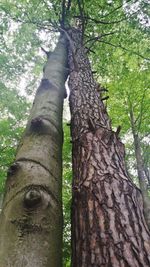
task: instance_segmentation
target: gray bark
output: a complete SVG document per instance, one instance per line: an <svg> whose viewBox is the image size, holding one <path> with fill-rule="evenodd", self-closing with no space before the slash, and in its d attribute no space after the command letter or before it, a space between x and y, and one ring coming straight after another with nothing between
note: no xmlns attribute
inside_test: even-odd
<svg viewBox="0 0 150 267"><path fill-rule="evenodd" d="M66 40L61 37L54 51L49 57L45 67L42 81L37 91L31 112L24 135L20 143L17 153L15 161L9 169L6 184L4 200L0 220L0 267L10 267L62 267L62 199L61 195L62 187L62 145L63 141L62 122L62 115L64 92L64 86L67 75L67 71L66 67L67 61Z"/></svg>
<svg viewBox="0 0 150 267"><path fill-rule="evenodd" d="M147 186L149 181L148 182L147 177L145 173L144 164L142 156L141 148L140 144L140 140L137 132L136 129L134 121L134 117L132 109L132 108L131 104L129 108L131 126L133 137L134 142L135 160L136 158L137 171L139 183L143 198L144 210L144 214L149 230L150 228L150 198L148 194Z"/></svg>

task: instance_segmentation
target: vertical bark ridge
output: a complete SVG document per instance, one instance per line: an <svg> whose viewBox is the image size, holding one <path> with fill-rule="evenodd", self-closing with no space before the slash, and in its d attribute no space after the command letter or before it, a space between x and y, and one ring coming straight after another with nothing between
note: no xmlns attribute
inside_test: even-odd
<svg viewBox="0 0 150 267"><path fill-rule="evenodd" d="M97 267L101 266L108 267L124 267L128 266L135 267L146 267L150 266L150 236L143 214L143 204L140 191L132 182L129 178L126 171L124 157L125 154L124 147L119 138L117 133L112 131L109 119L104 105L97 92L97 87L96 83L93 79L89 61L86 55L86 50L81 44L81 35L78 30L73 29L69 32L74 44L74 51L76 62L78 66L78 72L74 67L73 53L70 48L69 57L70 75L69 79L70 97L71 121L71 130L73 146L73 190L72 213L72 267Z"/></svg>

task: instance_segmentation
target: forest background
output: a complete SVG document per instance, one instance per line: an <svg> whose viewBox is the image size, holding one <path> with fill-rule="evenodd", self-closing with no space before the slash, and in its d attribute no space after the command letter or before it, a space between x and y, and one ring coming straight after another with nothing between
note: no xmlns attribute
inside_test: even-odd
<svg viewBox="0 0 150 267"><path fill-rule="evenodd" d="M121 126L120 135L126 147L126 159L127 169L134 182L139 186L139 180L137 168L138 164L136 156L136 147L135 136L138 136L138 142L141 150L141 154L146 180L146 185L147 191L149 194L150 180L150 173L149 122L150 108L149 104L150 96L149 89L150 81L149 62L150 64L149 51L149 29L150 25L149 8L149 1L115 1L102 1L99 5L99 12L95 9L94 0L92 6L90 1L86 1L85 14L87 26L86 31L86 37L90 37L90 41L87 41L88 52L94 71L94 76L104 89L103 94L104 101L112 121L112 126L115 131ZM53 50L58 39L57 26L57 21L62 8L58 1L16 1L3 1L0 6L1 17L0 20L1 24L0 29L1 40L0 47L0 125L0 192L2 201L5 180L7 175L7 170L13 161L18 143L23 132L36 89L42 76L42 70L46 60L46 55L45 51ZM71 152L70 131L68 125L70 118L67 100L65 100L64 117L64 135L63 158L63 194L64 216L64 260L65 266L69 266L70 260L70 220L71 186L72 179L71 166ZM90 21L95 20L95 29L91 29ZM74 11L78 7L74 3ZM52 30L55 24L56 31ZM68 94L69 96L69 90L66 84ZM102 21L98 20L101 15ZM95 4L97 7L97 0ZM95 36L94 31L97 32Z"/></svg>

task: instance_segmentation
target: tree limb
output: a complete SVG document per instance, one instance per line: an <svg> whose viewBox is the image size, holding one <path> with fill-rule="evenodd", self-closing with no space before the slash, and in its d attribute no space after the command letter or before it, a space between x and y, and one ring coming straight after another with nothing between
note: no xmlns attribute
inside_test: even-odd
<svg viewBox="0 0 150 267"><path fill-rule="evenodd" d="M71 6L71 0L68 0L67 7L67 11L69 11Z"/></svg>
<svg viewBox="0 0 150 267"><path fill-rule="evenodd" d="M65 6L66 4L66 0L62 0L62 14L61 23L61 27L64 28L64 24L65 20L66 10Z"/></svg>
<svg viewBox="0 0 150 267"><path fill-rule="evenodd" d="M117 48L121 48L121 49L131 53L140 57L149 61L150 61L150 58L147 58L140 54L136 52L126 48L120 45L116 45L109 42L105 41L98 40L98 41L109 45Z"/></svg>
<svg viewBox="0 0 150 267"><path fill-rule="evenodd" d="M102 24L106 25L111 24L116 24L128 19L127 17L121 19L116 21L104 21L95 19L88 16L84 16L84 19L93 21L94 22L97 24ZM79 16L75 16L73 17L80 18L80 16Z"/></svg>
<svg viewBox="0 0 150 267"><path fill-rule="evenodd" d="M84 8L83 4L84 4L82 0L81 0L82 2L82 7L81 4L80 0L77 0L78 5L80 14L80 18L82 23L81 27L82 29L82 42L83 40L85 28L85 21L84 12Z"/></svg>
<svg viewBox="0 0 150 267"><path fill-rule="evenodd" d="M124 0L123 3L119 6L117 7L109 13L103 16L102 18L106 17L110 15L119 9L123 7L124 3ZM133 0L127 0L126 3L128 3L132 1Z"/></svg>
<svg viewBox="0 0 150 267"><path fill-rule="evenodd" d="M93 37L86 41L84 44L85 45L89 42L93 41L97 41L101 39L103 37L111 35L116 33L119 31L113 31L115 32L111 32L103 34L102 34L98 36Z"/></svg>
<svg viewBox="0 0 150 267"><path fill-rule="evenodd" d="M143 113L143 104L146 92L146 88L143 93L142 98L140 105L140 112L138 120L139 118L139 120L137 132L139 132L141 125L141 124L143 120L142 121Z"/></svg>

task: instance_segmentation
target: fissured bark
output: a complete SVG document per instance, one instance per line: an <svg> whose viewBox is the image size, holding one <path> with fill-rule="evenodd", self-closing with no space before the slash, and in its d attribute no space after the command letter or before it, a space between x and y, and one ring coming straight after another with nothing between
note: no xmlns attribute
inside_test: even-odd
<svg viewBox="0 0 150 267"><path fill-rule="evenodd" d="M73 44L69 52L69 58L70 76L69 80L70 96L71 122L71 129L73 149L73 179L72 222L72 267L98 267L102 266L107 267L146 267L150 266L150 235L143 214L143 203L140 190L135 186L128 176L125 168L124 155L124 147L119 138L119 131L112 131L109 119L103 102L99 90L97 91L98 86L93 77L89 61L86 55L86 49L82 46L80 30L73 29L69 31Z"/></svg>

